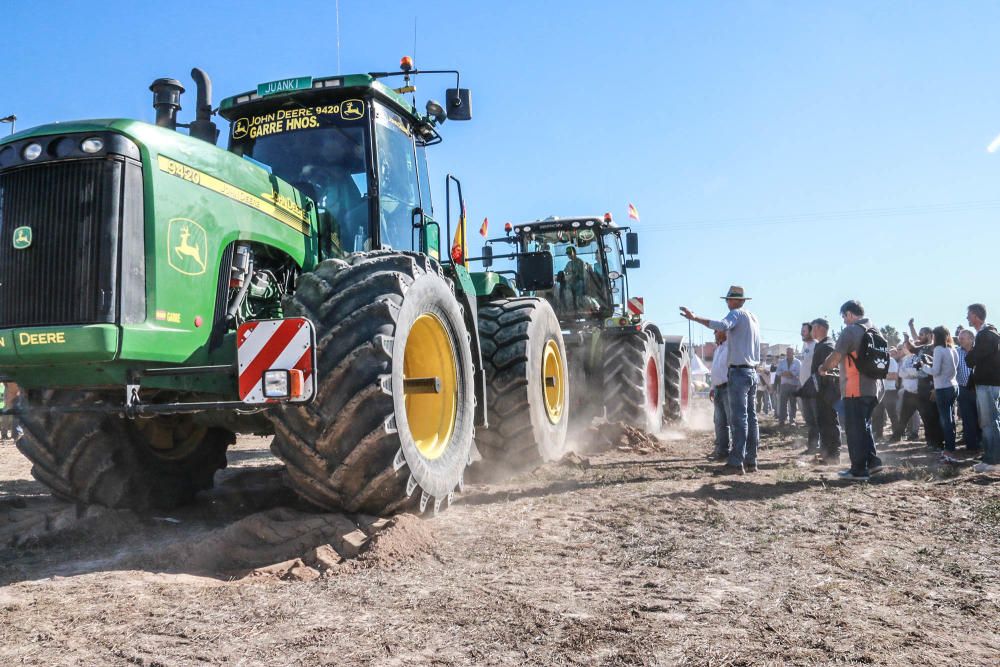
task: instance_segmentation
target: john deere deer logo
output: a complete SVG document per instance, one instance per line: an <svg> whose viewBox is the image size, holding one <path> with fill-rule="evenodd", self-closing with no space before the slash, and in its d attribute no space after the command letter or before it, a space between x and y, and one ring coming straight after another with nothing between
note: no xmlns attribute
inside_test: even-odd
<svg viewBox="0 0 1000 667"><path fill-rule="evenodd" d="M193 276L204 274L207 269L207 235L203 227L192 220L181 218L176 218L169 221L167 245L168 245L168 262L171 267L183 274Z"/></svg>
<svg viewBox="0 0 1000 667"><path fill-rule="evenodd" d="M26 226L16 227L14 231L13 242L13 246L15 249L22 250L28 248L32 242L32 229Z"/></svg>
<svg viewBox="0 0 1000 667"><path fill-rule="evenodd" d="M340 112L341 116L344 120L356 120L362 118L364 115L364 108L360 100L352 99L351 100L347 100L342 103Z"/></svg>

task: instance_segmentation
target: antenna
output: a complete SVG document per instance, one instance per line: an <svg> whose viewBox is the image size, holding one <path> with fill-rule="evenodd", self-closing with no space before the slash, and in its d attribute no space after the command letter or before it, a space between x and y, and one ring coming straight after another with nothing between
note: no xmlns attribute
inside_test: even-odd
<svg viewBox="0 0 1000 667"><path fill-rule="evenodd" d="M339 7L339 0L335 0L336 28L336 38L337 60L337 73L342 74L341 63L341 55L340 32Z"/></svg>
<svg viewBox="0 0 1000 667"><path fill-rule="evenodd" d="M412 58L414 62L420 62L417 59L417 22L418 18L415 14L414 19L414 28L413 45ZM415 108L417 103L416 101L415 88L411 93L411 102Z"/></svg>
<svg viewBox="0 0 1000 667"><path fill-rule="evenodd" d="M15 132L15 128L17 117L13 114L6 117L0 118L0 123L11 123L11 130L10 134L13 135Z"/></svg>

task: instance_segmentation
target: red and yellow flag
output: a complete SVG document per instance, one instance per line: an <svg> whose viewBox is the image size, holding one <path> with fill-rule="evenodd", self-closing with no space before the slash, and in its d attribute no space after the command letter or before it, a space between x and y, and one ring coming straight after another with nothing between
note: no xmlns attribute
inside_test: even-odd
<svg viewBox="0 0 1000 667"><path fill-rule="evenodd" d="M461 264L465 265L464 249L465 245L466 217L466 209L463 203L451 249L451 258L455 264Z"/></svg>
<svg viewBox="0 0 1000 667"><path fill-rule="evenodd" d="M488 233L488 217L483 219L484 220L480 228L479 232L482 237L486 238Z"/></svg>
<svg viewBox="0 0 1000 667"><path fill-rule="evenodd" d="M638 212L636 208L632 203L628 203L628 217L637 221L638 222L640 220Z"/></svg>

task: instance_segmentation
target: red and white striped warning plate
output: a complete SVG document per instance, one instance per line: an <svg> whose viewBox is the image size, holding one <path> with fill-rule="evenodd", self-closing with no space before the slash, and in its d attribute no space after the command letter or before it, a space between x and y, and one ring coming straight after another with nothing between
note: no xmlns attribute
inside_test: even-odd
<svg viewBox="0 0 1000 667"><path fill-rule="evenodd" d="M644 313L644 301L643 297L630 297L627 303L629 312L636 315L640 315Z"/></svg>
<svg viewBox="0 0 1000 667"><path fill-rule="evenodd" d="M288 400L295 402L310 401L315 391L315 344L313 327L310 321L304 318L287 318L279 320L248 321L239 326L237 333L237 358L239 370L239 398L246 403L260 403L277 402L277 400L266 398L263 393L263 376L265 371L277 369L302 371L303 377L303 395Z"/></svg>

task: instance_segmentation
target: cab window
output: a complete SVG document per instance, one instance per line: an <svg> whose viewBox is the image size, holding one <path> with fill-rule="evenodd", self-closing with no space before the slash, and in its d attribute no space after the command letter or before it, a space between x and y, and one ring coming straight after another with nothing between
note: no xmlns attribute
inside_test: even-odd
<svg viewBox="0 0 1000 667"><path fill-rule="evenodd" d="M426 215L433 218L433 208L425 146L417 145L417 156L418 174L421 198L421 206Z"/></svg>
<svg viewBox="0 0 1000 667"><path fill-rule="evenodd" d="M410 127L402 117L381 104L375 103L374 108L379 191L379 228L381 246L401 250L419 250L417 231L413 227L415 209L420 208L420 193L418 185L417 161L414 143Z"/></svg>

